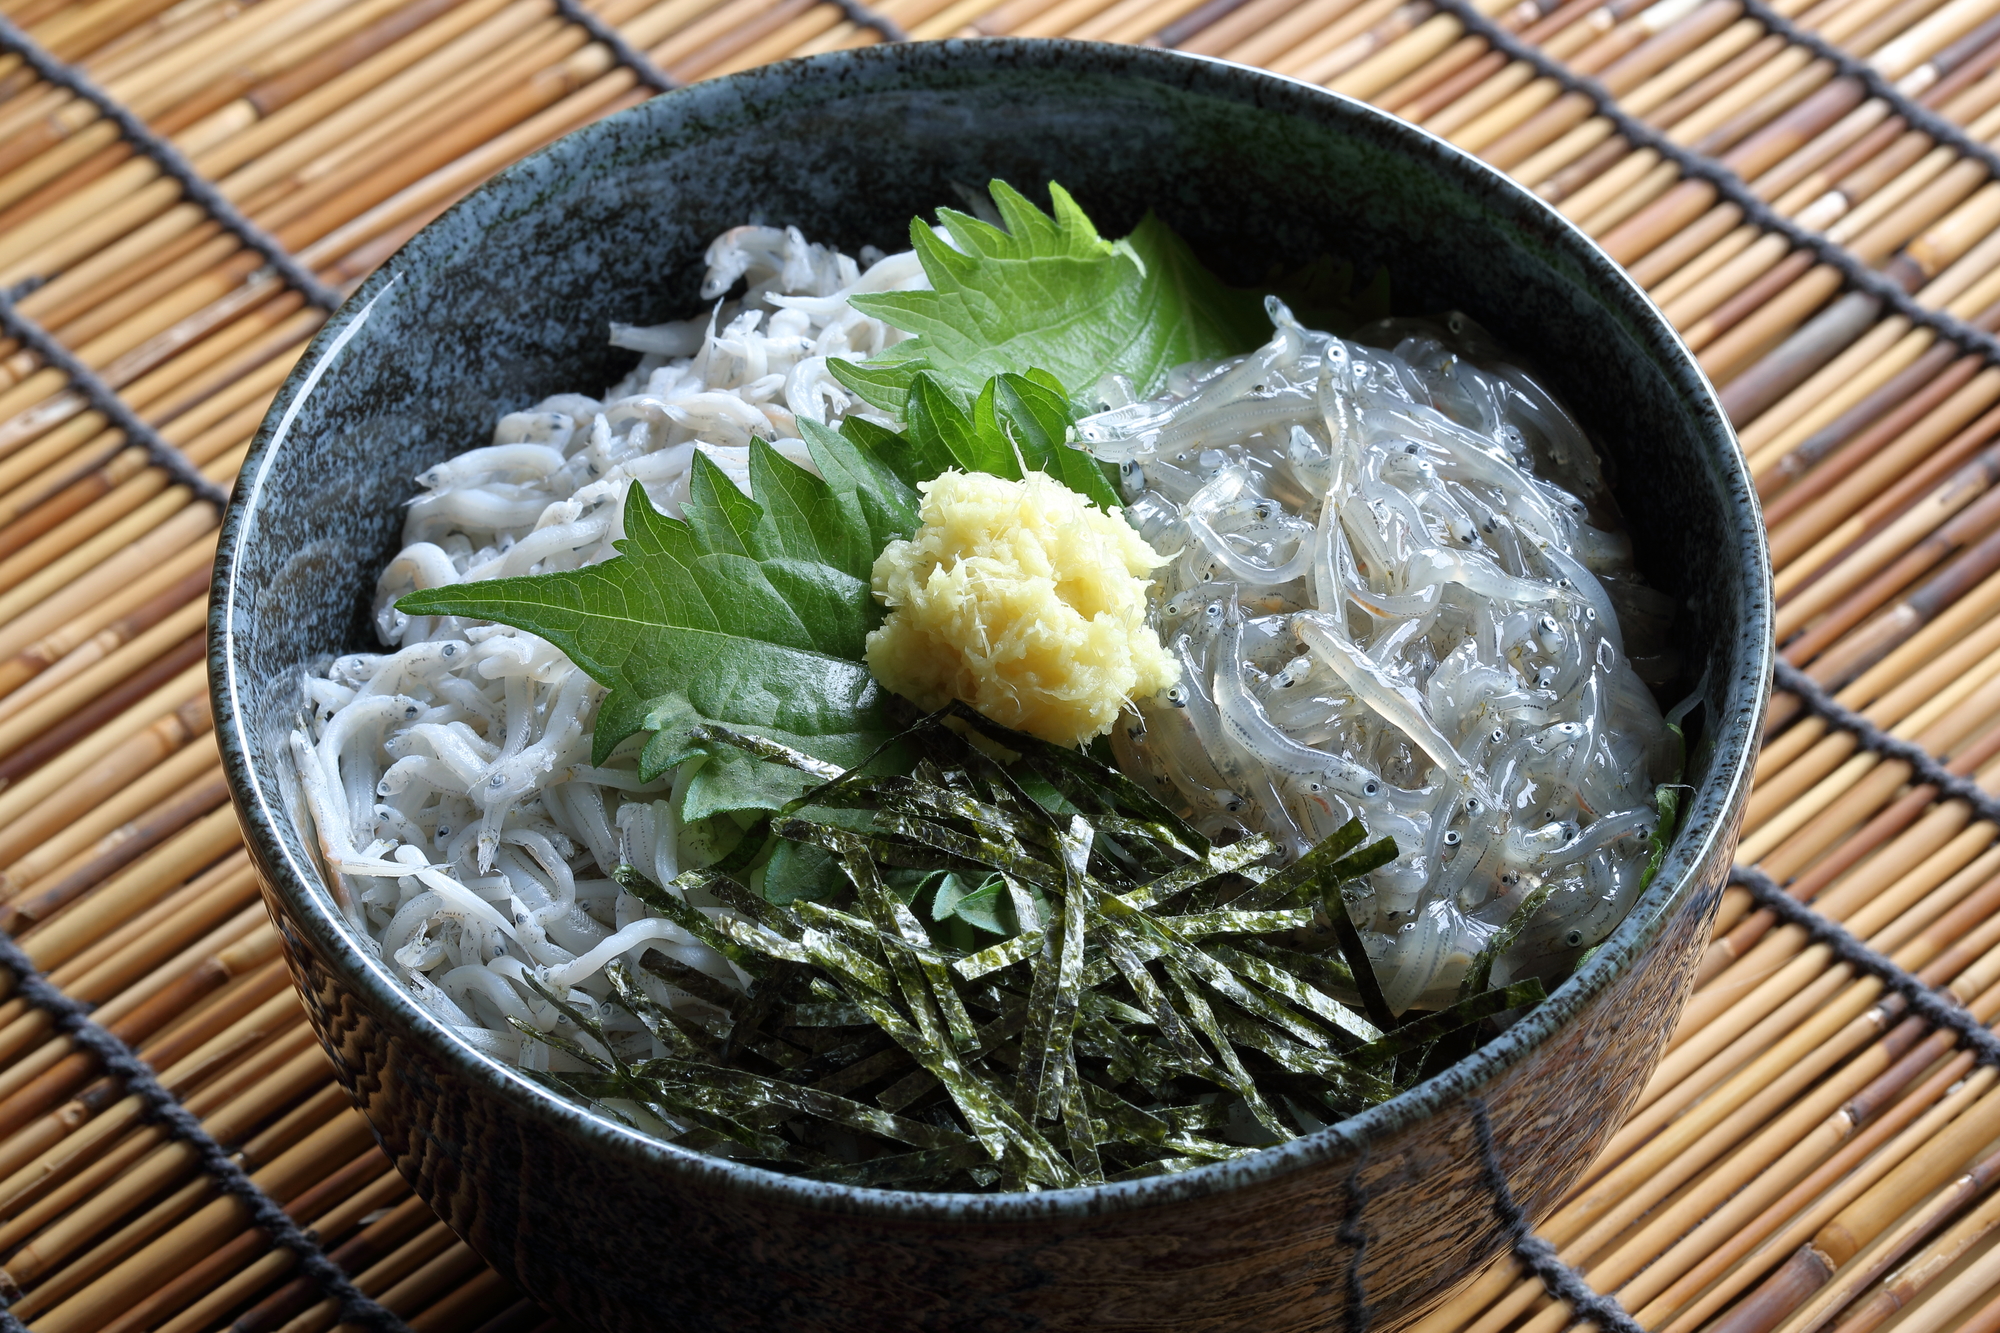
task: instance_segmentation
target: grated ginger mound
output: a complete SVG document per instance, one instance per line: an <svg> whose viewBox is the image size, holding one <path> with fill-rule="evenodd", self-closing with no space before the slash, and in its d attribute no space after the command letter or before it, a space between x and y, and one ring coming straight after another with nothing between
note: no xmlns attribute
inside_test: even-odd
<svg viewBox="0 0 2000 1333"><path fill-rule="evenodd" d="M1164 562L1119 515L1092 508L1082 496L1038 472L1017 483L988 474L950 471L918 486L925 496L915 540L891 542L873 565L873 590L891 612L866 643L867 664L882 685L931 711L959 698L996 722L1071 747L1109 732L1126 701L1172 686L1179 670L1146 621L1148 573Z"/></svg>

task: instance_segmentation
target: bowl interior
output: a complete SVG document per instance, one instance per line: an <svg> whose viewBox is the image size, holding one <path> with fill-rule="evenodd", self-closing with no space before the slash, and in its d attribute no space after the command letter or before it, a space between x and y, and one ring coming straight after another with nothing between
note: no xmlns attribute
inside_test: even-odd
<svg viewBox="0 0 2000 1333"><path fill-rule="evenodd" d="M1624 967L1649 937L1644 922L1681 895L1695 858L1732 830L1768 662L1768 577L1755 508L1733 441L1706 383L1656 311L1612 263L1545 206L1470 157L1364 106L1264 73L1160 51L1004 40L876 48L755 70L661 98L584 129L505 172L412 240L331 322L283 390L245 468L219 557L214 648L217 716L237 794L288 917L349 970L374 1003L418 1012L344 939L319 886L304 882L311 855L289 808L284 735L297 711L300 669L344 651L377 650L368 611L376 571L393 554L416 472L487 439L497 416L559 391L601 392L634 358L606 345L608 322L650 323L695 312L707 241L743 221L789 225L846 251L906 248L909 222L1005 178L1045 204L1045 181L1062 181L1109 236L1122 234L1154 209L1226 280L1250 286L1273 268L1330 255L1387 271L1397 313L1467 312L1534 365L1601 445L1647 576L1684 606L1685 690L1706 682L1687 781L1696 789L1665 873L1581 980L1477 1059L1494 1071L1520 1058L1600 976ZM1430 1093L1418 1089L1388 1115L1421 1114Z"/></svg>

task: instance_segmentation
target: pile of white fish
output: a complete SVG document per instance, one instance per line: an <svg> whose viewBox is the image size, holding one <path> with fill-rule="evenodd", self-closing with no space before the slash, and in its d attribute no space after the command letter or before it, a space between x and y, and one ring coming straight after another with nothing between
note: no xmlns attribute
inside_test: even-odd
<svg viewBox="0 0 2000 1333"><path fill-rule="evenodd" d="M579 567L613 556L628 486L641 481L657 507L678 516L698 449L747 491L749 440L764 437L789 458L810 465L796 421L803 416L832 426L857 405L825 370L828 357L870 358L903 335L851 307L849 295L926 285L914 253L879 258L867 268L788 229L741 227L710 246L703 297L714 301L742 279L748 290L700 318L654 327L613 326L613 344L645 353L634 371L600 400L566 393L500 419L490 442L424 471L404 521L403 548L380 574L375 623L388 653L342 656L303 684L310 718L290 737L304 796L352 922L427 1008L478 1048L528 1068L548 1068L549 1047L521 1036L508 1017L551 1031L560 1016L513 982L527 975L593 1009L609 994L602 967L637 948L654 947L735 985L744 981L725 960L620 891L606 873L623 858L665 883L690 856L706 860L712 826L680 826L685 781L640 784L629 759L591 767L591 726L604 691L544 639L508 627L450 617L408 618L392 604L414 588ZM700 1004L639 970L634 974L655 1000L688 1009ZM634 1019L606 1006L604 1020L652 1054Z"/></svg>
<svg viewBox="0 0 2000 1333"><path fill-rule="evenodd" d="M1117 380L1098 386L1105 410L1078 425L1086 448L1120 467L1130 520L1172 563L1161 571L1160 633L1184 670L1178 686L1143 701L1112 736L1121 766L1219 837L1260 830L1298 854L1357 814L1372 836L1394 836L1401 853L1351 905L1393 1010L1448 1002L1482 949L1496 944L1492 983L1557 972L1611 931L1634 901L1657 823L1656 784L1676 778L1680 750L1627 652L1659 655L1673 605L1639 581L1587 439L1562 408L1524 372L1493 359L1476 325L1386 321L1361 335L1393 351L1308 330L1271 299L1275 337L1254 355L1176 370L1163 397L1140 402ZM1511 942L1495 937L1532 900L1540 899Z"/></svg>

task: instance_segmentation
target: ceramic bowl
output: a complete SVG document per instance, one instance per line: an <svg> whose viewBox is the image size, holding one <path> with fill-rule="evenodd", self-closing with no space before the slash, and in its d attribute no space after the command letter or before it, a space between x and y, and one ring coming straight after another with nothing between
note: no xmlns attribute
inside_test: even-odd
<svg viewBox="0 0 2000 1333"><path fill-rule="evenodd" d="M761 68L677 91L578 131L503 172L421 232L330 320L281 391L245 465L221 535L210 642L215 714L233 792L300 990L340 1075L402 1172L475 1251L540 1301L595 1330L693 1330L1394 1329L1434 1306L1496 1253L1505 1239L1474 1146L1473 1107L1485 1107L1514 1196L1536 1217L1551 1209L1622 1119L1674 1027L1717 905L1747 789L1770 668L1769 576L1757 506L1730 430L1695 362L1639 288L1558 214L1472 157L1364 105L1253 69L1156 50L1029 39L871 47ZM487 437L497 416L554 392L609 384L631 360L605 343L608 321L654 322L694 311L707 240L744 220L789 224L845 250L905 245L908 222L998 176L1031 188L1061 180L1110 236L1155 208L1223 277L1241 284L1329 252L1387 271L1399 313L1464 310L1536 363L1606 453L1646 574L1681 603L1688 687L1702 681L1686 814L1662 874L1589 965L1525 1020L1455 1068L1330 1130L1227 1164L1097 1189L999 1196L913 1194L827 1186L665 1146L559 1100L451 1037L355 945L323 886L302 832L283 742L304 666L375 644L366 615L375 572L392 553L416 472Z"/></svg>

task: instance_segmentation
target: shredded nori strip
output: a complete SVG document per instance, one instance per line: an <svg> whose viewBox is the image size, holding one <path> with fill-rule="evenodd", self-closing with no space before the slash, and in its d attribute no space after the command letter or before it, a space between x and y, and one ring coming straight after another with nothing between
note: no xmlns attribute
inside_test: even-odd
<svg viewBox="0 0 2000 1333"><path fill-rule="evenodd" d="M1482 974L1449 1009L1398 1021L1389 1012L1341 890L1397 853L1354 820L1291 865L1260 835L1217 847L1146 791L1091 756L1011 732L958 705L924 719L847 772L773 741L707 725L694 738L823 779L784 810L752 827L724 860L660 885L629 865L613 872L624 890L686 933L673 958L656 949L563 997L525 981L532 1022L514 1025L549 1051L536 1080L677 1144L849 1185L918 1190L1034 1190L1161 1174L1243 1155L1393 1097L1446 1051L1470 1051L1498 1016L1542 998L1539 981L1488 991ZM780 905L755 891L757 869L781 840L823 852L811 893ZM893 748L907 773L864 772ZM964 732L1017 759L1002 764ZM1517 911L1514 934L1541 903Z"/></svg>

